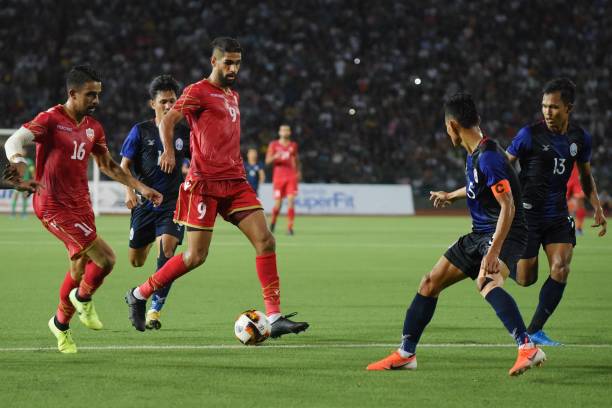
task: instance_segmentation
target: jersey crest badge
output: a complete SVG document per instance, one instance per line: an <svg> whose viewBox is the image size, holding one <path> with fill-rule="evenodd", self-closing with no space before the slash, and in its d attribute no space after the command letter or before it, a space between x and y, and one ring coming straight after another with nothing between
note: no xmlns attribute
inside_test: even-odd
<svg viewBox="0 0 612 408"><path fill-rule="evenodd" d="M576 156L578 151L578 147L577 147L576 143L572 143L570 146L570 154L573 158L574 157Z"/></svg>
<svg viewBox="0 0 612 408"><path fill-rule="evenodd" d="M183 149L184 145L184 143L182 139L181 138L177 138L175 142L175 146L176 150L181 151Z"/></svg>
<svg viewBox="0 0 612 408"><path fill-rule="evenodd" d="M86 136L90 141L94 141L93 140L95 136L94 130L91 128L87 128L86 131Z"/></svg>

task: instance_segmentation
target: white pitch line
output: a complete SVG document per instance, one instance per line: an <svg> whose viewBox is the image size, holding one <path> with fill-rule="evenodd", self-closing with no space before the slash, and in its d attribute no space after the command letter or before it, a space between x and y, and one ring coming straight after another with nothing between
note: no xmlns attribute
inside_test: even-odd
<svg viewBox="0 0 612 408"><path fill-rule="evenodd" d="M255 347L248 347L241 345L227 345L223 344L209 345L118 345L96 346L78 346L79 350L104 351L127 351L150 350L174 350L178 351L187 350L240 350L263 349L315 349L338 348L344 349L359 348L394 348L399 345L396 343L365 343L363 344L297 344L275 345L262 345ZM422 348L512 348L517 346L513 344L487 344L465 343L441 343L439 344L422 344L418 346ZM57 351L56 347L5 347L0 349L0 352L26 352ZM612 344L566 344L560 348L612 348Z"/></svg>

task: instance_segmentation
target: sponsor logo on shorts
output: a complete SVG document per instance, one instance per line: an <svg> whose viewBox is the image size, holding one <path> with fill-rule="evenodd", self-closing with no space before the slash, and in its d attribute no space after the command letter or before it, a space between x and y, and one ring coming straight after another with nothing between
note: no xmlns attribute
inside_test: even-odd
<svg viewBox="0 0 612 408"><path fill-rule="evenodd" d="M130 228L129 236L129 240L132 240L134 237L134 229L132 228Z"/></svg>
<svg viewBox="0 0 612 408"><path fill-rule="evenodd" d="M534 207L530 204L525 202L523 202L523 208L529 210L533 208Z"/></svg>
<svg viewBox="0 0 612 408"><path fill-rule="evenodd" d="M183 149L184 145L184 143L182 139L181 138L177 138L175 142L175 146L176 150L181 151Z"/></svg>

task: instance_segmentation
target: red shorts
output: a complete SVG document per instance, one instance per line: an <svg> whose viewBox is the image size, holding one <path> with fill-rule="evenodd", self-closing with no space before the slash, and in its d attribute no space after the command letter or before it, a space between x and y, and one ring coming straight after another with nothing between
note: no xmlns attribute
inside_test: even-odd
<svg viewBox="0 0 612 408"><path fill-rule="evenodd" d="M574 198L572 197L579 198L584 198L585 196L580 183L579 180L576 180L572 178L571 177L567 185L567 199Z"/></svg>
<svg viewBox="0 0 612 408"><path fill-rule="evenodd" d="M274 199L282 199L288 196L296 196L298 192L298 183L297 178L295 175L294 177L274 178L273 181L273 195Z"/></svg>
<svg viewBox="0 0 612 408"><path fill-rule="evenodd" d="M56 212L35 210L37 216L48 231L62 241L66 247L72 260L79 258L87 250L92 246L97 237L94 214L91 209L88 211L82 211L79 213L69 211Z"/></svg>
<svg viewBox="0 0 612 408"><path fill-rule="evenodd" d="M231 221L231 216L238 212L263 208L256 194L246 180L223 180L217 181L195 180L188 180L181 184L173 222L203 230L213 230L217 214L221 215L226 221Z"/></svg>

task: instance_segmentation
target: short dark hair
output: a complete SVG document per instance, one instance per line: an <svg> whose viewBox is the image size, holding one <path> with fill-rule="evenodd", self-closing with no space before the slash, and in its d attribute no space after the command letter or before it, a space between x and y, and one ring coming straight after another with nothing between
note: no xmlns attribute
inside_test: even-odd
<svg viewBox="0 0 612 408"><path fill-rule="evenodd" d="M216 49L224 53L233 52L242 53L242 49L239 42L235 39L230 37L218 37L212 40L211 46L213 54Z"/></svg>
<svg viewBox="0 0 612 408"><path fill-rule="evenodd" d="M155 99L158 92L167 91L173 91L178 97L180 87L176 79L170 75L161 75L156 77L155 77L149 85L148 91L151 99Z"/></svg>
<svg viewBox="0 0 612 408"><path fill-rule="evenodd" d="M574 105L576 87L575 83L569 79L564 77L559 77L561 78L556 78L550 81L545 85L543 90L543 94L548 94L556 92L560 92L561 100L567 105Z"/></svg>
<svg viewBox="0 0 612 408"><path fill-rule="evenodd" d="M471 95L467 93L457 93L446 100L444 105L445 115L447 117L451 117L457 121L463 128L471 128L479 124L480 120L475 103Z"/></svg>
<svg viewBox="0 0 612 408"><path fill-rule="evenodd" d="M100 74L89 65L79 65L72 67L66 76L66 85L67 89L77 89L82 87L85 83L90 82L102 82Z"/></svg>

